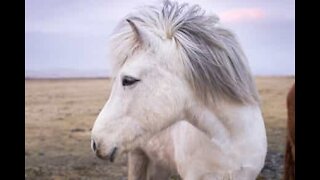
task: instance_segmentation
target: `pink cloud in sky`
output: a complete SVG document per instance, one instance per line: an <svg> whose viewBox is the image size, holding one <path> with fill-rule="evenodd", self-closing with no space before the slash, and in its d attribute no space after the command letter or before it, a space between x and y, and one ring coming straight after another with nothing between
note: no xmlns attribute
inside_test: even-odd
<svg viewBox="0 0 320 180"><path fill-rule="evenodd" d="M262 9L258 8L236 8L238 9L234 9L226 11L225 11L219 14L219 18L220 17L222 21L227 22L235 23L239 22L248 21L252 21L259 20L265 18L265 13Z"/></svg>

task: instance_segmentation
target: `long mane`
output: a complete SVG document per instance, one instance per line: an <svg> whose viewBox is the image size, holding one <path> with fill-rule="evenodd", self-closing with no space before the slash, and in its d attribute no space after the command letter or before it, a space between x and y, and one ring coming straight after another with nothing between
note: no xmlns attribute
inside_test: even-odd
<svg viewBox="0 0 320 180"><path fill-rule="evenodd" d="M143 27L149 32L161 37L173 40L177 43L177 51L182 57L186 72L186 77L190 85L198 97L205 102L211 101L214 102L220 99L228 99L235 102L252 104L259 102L258 95L253 78L250 71L247 60L237 40L231 31L220 26L219 19L216 15L207 15L198 5L180 4L176 2L164 1L161 6L146 6L140 9L136 12L128 15L126 18L136 22ZM112 52L115 56L114 67L115 72L122 66L128 57L136 50L139 45L134 36L135 36L127 22L123 20L116 29L112 37Z"/></svg>

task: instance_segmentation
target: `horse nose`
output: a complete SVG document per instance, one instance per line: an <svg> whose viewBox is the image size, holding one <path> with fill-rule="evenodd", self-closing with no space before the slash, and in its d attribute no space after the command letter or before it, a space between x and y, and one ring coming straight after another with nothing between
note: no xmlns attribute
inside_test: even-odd
<svg viewBox="0 0 320 180"><path fill-rule="evenodd" d="M97 150L96 143L92 138L91 140L91 149L96 153Z"/></svg>

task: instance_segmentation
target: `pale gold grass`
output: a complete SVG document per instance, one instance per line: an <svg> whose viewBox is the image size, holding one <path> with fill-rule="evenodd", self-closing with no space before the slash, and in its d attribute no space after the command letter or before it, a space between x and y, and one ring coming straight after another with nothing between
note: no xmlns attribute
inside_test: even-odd
<svg viewBox="0 0 320 180"><path fill-rule="evenodd" d="M25 80L25 145L26 153L25 157L26 161L25 171L26 179L80 179L113 179L123 177L127 168L123 162L116 165L111 165L95 158L90 149L90 130L99 111L106 101L110 92L111 85L109 80L105 79L72 79L68 80ZM285 143L286 113L285 101L287 92L294 81L294 77L258 77L256 80L262 102L263 114L266 124L268 136L269 150L283 152Z"/></svg>

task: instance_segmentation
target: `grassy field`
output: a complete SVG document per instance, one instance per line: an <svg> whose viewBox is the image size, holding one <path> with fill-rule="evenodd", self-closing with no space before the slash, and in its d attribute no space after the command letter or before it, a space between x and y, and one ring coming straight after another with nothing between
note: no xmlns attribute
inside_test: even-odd
<svg viewBox="0 0 320 180"><path fill-rule="evenodd" d="M97 115L109 96L111 85L110 81L106 79L67 79L63 80L25 80L25 175L26 179L111 179L125 179L126 173L126 165L125 161L114 164L99 160L93 154L90 148L90 131ZM263 112L267 129L268 141L268 153L265 167L259 179L280 179L283 172L283 154L285 147L286 123L286 95L290 87L294 82L294 77L257 77L256 81L261 96Z"/></svg>

